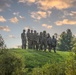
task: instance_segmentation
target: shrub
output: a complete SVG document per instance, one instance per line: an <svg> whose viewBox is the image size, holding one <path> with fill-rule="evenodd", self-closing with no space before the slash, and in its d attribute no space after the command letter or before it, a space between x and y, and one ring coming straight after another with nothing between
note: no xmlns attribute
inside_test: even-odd
<svg viewBox="0 0 76 75"><path fill-rule="evenodd" d="M8 50L0 50L0 75L23 75L24 73L24 66L23 61L21 57L14 53L12 53Z"/></svg>
<svg viewBox="0 0 76 75"><path fill-rule="evenodd" d="M76 75L76 55L72 54L72 58L68 60L67 59L66 66L66 73L65 71L66 75Z"/></svg>

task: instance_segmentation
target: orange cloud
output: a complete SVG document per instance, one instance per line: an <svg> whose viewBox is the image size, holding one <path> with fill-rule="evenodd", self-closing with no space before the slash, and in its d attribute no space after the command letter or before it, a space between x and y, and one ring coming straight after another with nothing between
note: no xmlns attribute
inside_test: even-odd
<svg viewBox="0 0 76 75"><path fill-rule="evenodd" d="M0 16L0 22L6 22L6 19L2 16Z"/></svg>
<svg viewBox="0 0 76 75"><path fill-rule="evenodd" d="M65 19L62 21L58 21L54 23L58 26L61 26L66 24L67 25L76 25L76 21L72 20Z"/></svg>
<svg viewBox="0 0 76 75"><path fill-rule="evenodd" d="M43 11L39 11L37 12L33 12L31 13L31 17L37 20L39 20L43 18L47 18L45 17L50 16L51 12L52 11L46 11L48 12Z"/></svg>
<svg viewBox="0 0 76 75"><path fill-rule="evenodd" d="M38 4L40 9L46 10L54 8L56 8L60 10L62 9L66 9L72 6L73 6L73 4L75 0L69 1L71 0L38 0L37 3Z"/></svg>
<svg viewBox="0 0 76 75"><path fill-rule="evenodd" d="M19 19L18 21L17 17L14 17L9 20L13 23L18 23Z"/></svg>
<svg viewBox="0 0 76 75"><path fill-rule="evenodd" d="M8 32L10 31L10 28L7 26L0 26L0 30L2 30Z"/></svg>
<svg viewBox="0 0 76 75"><path fill-rule="evenodd" d="M42 23L42 27L44 27L50 29L53 27L51 25L43 24Z"/></svg>

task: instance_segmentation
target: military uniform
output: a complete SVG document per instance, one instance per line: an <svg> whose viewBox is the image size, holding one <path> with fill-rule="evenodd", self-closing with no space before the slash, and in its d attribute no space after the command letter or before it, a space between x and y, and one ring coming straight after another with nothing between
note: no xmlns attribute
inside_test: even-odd
<svg viewBox="0 0 76 75"><path fill-rule="evenodd" d="M23 30L23 33L21 33L22 45L22 49L26 49L26 39L25 30Z"/></svg>
<svg viewBox="0 0 76 75"><path fill-rule="evenodd" d="M30 48L33 49L33 30L31 30L30 37Z"/></svg>
<svg viewBox="0 0 76 75"><path fill-rule="evenodd" d="M54 35L52 39L52 44L51 45L54 50L55 54L56 52L56 47L57 41L54 37Z"/></svg>
<svg viewBox="0 0 76 75"><path fill-rule="evenodd" d="M42 40L43 36L42 32L40 32L39 39L39 50L42 50Z"/></svg>
<svg viewBox="0 0 76 75"><path fill-rule="evenodd" d="M34 32L33 37L33 49L34 49L38 50L39 38L38 34L35 30Z"/></svg>
<svg viewBox="0 0 76 75"><path fill-rule="evenodd" d="M48 49L50 53L51 51L52 46L51 48L52 41L51 40L50 34L48 34L47 41Z"/></svg>
<svg viewBox="0 0 76 75"><path fill-rule="evenodd" d="M46 51L47 45L47 38L46 31L43 31L42 43L41 45L44 50L45 51Z"/></svg>
<svg viewBox="0 0 76 75"><path fill-rule="evenodd" d="M30 29L28 29L27 34L28 45L28 49L32 48L29 46L31 46L30 41Z"/></svg>

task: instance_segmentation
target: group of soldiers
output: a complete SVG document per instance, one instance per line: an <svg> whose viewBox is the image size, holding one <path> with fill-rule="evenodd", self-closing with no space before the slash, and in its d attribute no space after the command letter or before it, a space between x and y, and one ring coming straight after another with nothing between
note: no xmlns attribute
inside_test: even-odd
<svg viewBox="0 0 76 75"><path fill-rule="evenodd" d="M49 33L45 33L47 32L45 31L38 33L37 32L35 29L34 31L29 29L28 29L26 34L25 32L27 31L25 30L24 29L22 34L21 32L22 45L22 49L26 49L26 43L28 43L28 49L33 49L46 51L47 48L50 53L53 48L55 53L56 53L56 49L57 41L55 37L53 36L51 37L53 38L51 38Z"/></svg>

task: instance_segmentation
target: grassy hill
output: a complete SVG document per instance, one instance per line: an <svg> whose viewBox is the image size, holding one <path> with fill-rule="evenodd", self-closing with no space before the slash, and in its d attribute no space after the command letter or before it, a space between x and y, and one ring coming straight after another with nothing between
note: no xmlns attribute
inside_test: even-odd
<svg viewBox="0 0 76 75"><path fill-rule="evenodd" d="M41 67L46 64L48 63L52 63L57 62L57 63L61 62L66 61L66 59L70 58L70 52L67 52L57 51L57 53L52 52L54 51L50 52L47 52L49 51L45 52L41 51L31 50L25 49L27 50L18 49L14 49L16 50L10 50L11 52L15 52L16 53L23 58L25 64L27 68L30 68Z"/></svg>

